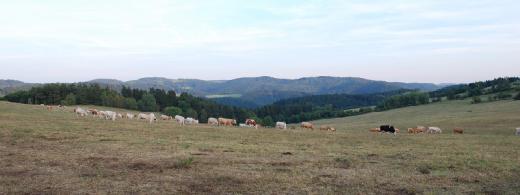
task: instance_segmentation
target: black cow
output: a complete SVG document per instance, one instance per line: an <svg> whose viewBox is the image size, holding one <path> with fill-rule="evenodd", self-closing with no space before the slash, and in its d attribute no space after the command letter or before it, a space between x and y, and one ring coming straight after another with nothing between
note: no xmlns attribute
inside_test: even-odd
<svg viewBox="0 0 520 195"><path fill-rule="evenodd" d="M390 133L395 134L396 132L395 128L393 126L387 125L382 125L380 126L380 130L382 133L387 132L385 133Z"/></svg>

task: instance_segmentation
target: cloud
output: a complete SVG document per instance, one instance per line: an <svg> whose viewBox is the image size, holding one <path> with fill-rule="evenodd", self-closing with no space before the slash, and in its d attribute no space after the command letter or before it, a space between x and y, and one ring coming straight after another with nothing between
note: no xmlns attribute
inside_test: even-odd
<svg viewBox="0 0 520 195"><path fill-rule="evenodd" d="M383 69L391 58L400 58L393 63L414 65L406 60L414 55L423 60L464 64L475 55L498 55L505 52L519 51L520 45L520 26L517 20L520 3L512 0L497 1L485 0L466 1L430 0L419 1L401 0L346 1L342 0L268 1L249 1L229 0L173 1L163 0L141 1L117 1L85 0L73 1L57 0L43 1L27 0L4 2L0 8L0 60L0 64L11 63L38 66L37 62L64 65L56 61L65 59L72 64L90 60L98 62L109 61L121 66L132 61L159 65L176 64L188 65L194 68L214 65L233 64L233 68L243 67L242 75L253 66L261 65L267 70L276 70L281 66L301 65L305 71L315 71L315 64L329 65L331 70L349 70L335 75L355 73L357 69ZM513 64L519 60L516 56L502 57L496 63ZM441 56L458 55L457 59L443 60ZM100 62L104 66L117 66ZM341 66L357 67L347 69Z"/></svg>

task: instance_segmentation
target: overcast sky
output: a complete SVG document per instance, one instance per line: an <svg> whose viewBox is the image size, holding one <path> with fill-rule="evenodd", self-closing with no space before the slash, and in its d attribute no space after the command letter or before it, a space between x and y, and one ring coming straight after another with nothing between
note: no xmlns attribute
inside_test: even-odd
<svg viewBox="0 0 520 195"><path fill-rule="evenodd" d="M0 79L14 79L30 82L67 82L84 81L99 78L112 78L126 81L146 77L214 79L229 79L247 76L270 76L282 78L294 78L323 75L334 76L351 76L380 80L414 82L466 82L490 79L502 76L520 76L520 0L366 0L257 0L181 0L0 0Z"/></svg>

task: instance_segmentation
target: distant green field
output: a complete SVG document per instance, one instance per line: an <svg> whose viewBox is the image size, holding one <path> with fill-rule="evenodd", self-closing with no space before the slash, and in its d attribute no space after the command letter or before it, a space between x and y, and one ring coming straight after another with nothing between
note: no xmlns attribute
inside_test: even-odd
<svg viewBox="0 0 520 195"><path fill-rule="evenodd" d="M383 124L390 124L402 130L420 125L425 126L437 126L444 130L445 133L450 133L453 128L458 127L466 129L465 133L469 134L500 135L513 135L516 127L520 127L520 101L514 101L508 100L502 101L488 102L477 104L471 104L469 100L458 100L456 101L447 101L426 105L409 107L392 110L384 112L377 112L345 118L328 119L316 121L317 124L332 124L341 129L352 131L366 131L370 128L378 127Z"/></svg>
<svg viewBox="0 0 520 195"><path fill-rule="evenodd" d="M239 98L243 96L240 94L215 94L213 95L207 95L204 97L209 98L227 98L225 97L234 98Z"/></svg>
<svg viewBox="0 0 520 195"><path fill-rule="evenodd" d="M151 125L144 121L128 120L106 121L90 117L78 118L72 113L72 109L48 111L39 106L0 102L0 182L0 194L127 194L131 193L150 194L385 194L467 194L478 193L501 194L520 194L520 136L513 136L515 127L520 127L520 101L502 101L472 105L465 101L452 101L337 119L321 120L314 123L334 125L338 129L336 133L298 129L288 130L211 127L206 125L180 127L172 121L160 121ZM435 126L443 127L444 133L440 135L411 135L404 133L396 135L368 133L368 129L382 124L392 124L403 130L416 125ZM455 135L450 132L452 127L462 127L466 130L464 135Z"/></svg>

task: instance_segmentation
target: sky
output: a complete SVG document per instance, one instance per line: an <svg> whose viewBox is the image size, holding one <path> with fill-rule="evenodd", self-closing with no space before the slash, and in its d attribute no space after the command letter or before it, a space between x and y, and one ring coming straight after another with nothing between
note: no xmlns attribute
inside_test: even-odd
<svg viewBox="0 0 520 195"><path fill-rule="evenodd" d="M515 0L285 0L111 0L0 0L0 79L14 79L29 82L70 82L85 81L100 78L108 78L126 81L146 77L187 78L210 80L232 79L240 77L269 76L280 78L296 78L314 76L360 77L377 80L411 82L458 83L486 80L504 76L520 76L520 1Z"/></svg>

